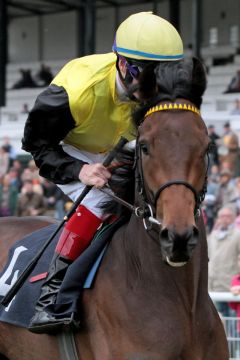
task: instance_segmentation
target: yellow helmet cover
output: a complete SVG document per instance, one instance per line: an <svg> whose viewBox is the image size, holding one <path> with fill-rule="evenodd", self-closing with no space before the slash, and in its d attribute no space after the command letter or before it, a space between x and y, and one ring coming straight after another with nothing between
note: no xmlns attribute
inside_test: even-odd
<svg viewBox="0 0 240 360"><path fill-rule="evenodd" d="M183 44L180 35L172 24L166 20L150 12L141 12L132 15L122 22L117 30L113 47L113 51L120 55L134 59L157 61L174 61L182 59L184 57L183 52Z"/></svg>

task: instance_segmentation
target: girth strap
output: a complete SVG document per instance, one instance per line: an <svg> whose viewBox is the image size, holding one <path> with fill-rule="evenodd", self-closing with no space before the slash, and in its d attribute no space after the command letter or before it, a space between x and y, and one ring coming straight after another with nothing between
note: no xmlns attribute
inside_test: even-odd
<svg viewBox="0 0 240 360"><path fill-rule="evenodd" d="M71 332L61 332L61 333L57 335L58 342L60 355L60 359L63 360L79 360L79 358L77 352L74 336L75 335Z"/></svg>

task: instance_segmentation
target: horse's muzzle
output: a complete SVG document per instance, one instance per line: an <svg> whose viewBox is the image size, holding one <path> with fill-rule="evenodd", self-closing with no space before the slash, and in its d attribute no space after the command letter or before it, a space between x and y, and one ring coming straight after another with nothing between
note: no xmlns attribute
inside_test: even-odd
<svg viewBox="0 0 240 360"><path fill-rule="evenodd" d="M192 255L194 249L197 243L198 237L198 229L194 226L187 226L184 230L180 232L173 228L163 228L160 233L160 242L162 251L163 259L171 266L176 267L180 267L184 265L188 262Z"/></svg>

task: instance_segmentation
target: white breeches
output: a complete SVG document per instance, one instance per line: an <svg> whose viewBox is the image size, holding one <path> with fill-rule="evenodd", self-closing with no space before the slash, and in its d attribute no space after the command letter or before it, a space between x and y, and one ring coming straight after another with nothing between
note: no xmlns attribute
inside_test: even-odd
<svg viewBox="0 0 240 360"><path fill-rule="evenodd" d="M85 197L81 203L83 205L86 207L99 218L102 218L103 214L103 210L98 206L102 203L111 199L109 196L101 192L97 188L92 188L88 194ZM85 151L79 150L74 147L70 145L64 144L63 149L65 152L73 157L86 162L90 164L97 163L102 163L107 154L93 154ZM62 185L57 185L64 193L70 197L74 203L78 197L84 189L86 185L80 182L81 181L74 181L68 184Z"/></svg>

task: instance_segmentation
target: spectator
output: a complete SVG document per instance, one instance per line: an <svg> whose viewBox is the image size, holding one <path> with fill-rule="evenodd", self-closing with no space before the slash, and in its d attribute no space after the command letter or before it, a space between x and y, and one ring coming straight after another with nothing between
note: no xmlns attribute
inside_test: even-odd
<svg viewBox="0 0 240 360"><path fill-rule="evenodd" d="M234 198L230 201L236 205L236 207L238 216L240 213L240 177L236 177L238 178L235 178L235 198Z"/></svg>
<svg viewBox="0 0 240 360"><path fill-rule="evenodd" d="M215 164L211 166L210 169L210 174L216 175L219 179L220 175L220 169L219 165L215 165Z"/></svg>
<svg viewBox="0 0 240 360"><path fill-rule="evenodd" d="M31 159L28 163L28 169L30 170L31 176L33 180L38 180L36 181L42 182L43 178L40 177L39 173L39 169L37 168L35 163L33 159Z"/></svg>
<svg viewBox="0 0 240 360"><path fill-rule="evenodd" d="M43 189L41 184L43 180L44 179L40 177L38 168L36 166L34 160L30 160L27 167L23 170L23 172L21 176L21 181L23 182L26 180L31 180L33 184L34 188L34 192L36 192L42 195L43 193Z"/></svg>
<svg viewBox="0 0 240 360"><path fill-rule="evenodd" d="M35 178L34 178L33 174L29 168L28 167L24 169L22 174L21 177L21 182L23 183L28 180L32 182L33 186L34 192L36 192L41 195L43 194L43 190L40 181L40 177L39 179ZM23 190L24 192L24 189Z"/></svg>
<svg viewBox="0 0 240 360"><path fill-rule="evenodd" d="M220 136L216 133L214 125L209 125L208 128L208 135L211 140L212 144L213 144L213 148L210 154L210 163L214 165L219 165L218 149L218 145L217 140L221 139L220 138Z"/></svg>
<svg viewBox="0 0 240 360"><path fill-rule="evenodd" d="M0 175L1 177L7 173L9 166L10 161L9 159L9 155L8 153L2 145L0 148Z"/></svg>
<svg viewBox="0 0 240 360"><path fill-rule="evenodd" d="M240 115L240 100L238 99L236 99L235 102L235 106L233 110L231 111L231 115Z"/></svg>
<svg viewBox="0 0 240 360"><path fill-rule="evenodd" d="M23 171L23 166L19 160L14 160L11 168L15 170L17 173L19 178L20 178Z"/></svg>
<svg viewBox="0 0 240 360"><path fill-rule="evenodd" d="M227 150L227 154L221 157L220 159L221 163L227 161L229 164L230 168L233 172L235 174L236 172L237 164L239 153L239 142L238 135L232 130L229 121L224 124L223 130L224 132L222 138L222 142L224 146Z"/></svg>
<svg viewBox="0 0 240 360"><path fill-rule="evenodd" d="M12 89L30 88L34 88L38 86L37 85L35 81L34 81L32 77L31 70L29 69L20 69L19 71L21 76L20 80L17 81L12 87Z"/></svg>
<svg viewBox="0 0 240 360"><path fill-rule="evenodd" d="M230 83L227 88L225 92L223 93L231 93L240 92L240 70L238 70L231 80Z"/></svg>
<svg viewBox="0 0 240 360"><path fill-rule="evenodd" d="M65 204L68 199L68 198L55 184L51 182L46 179L44 179L42 184L45 201L47 208L55 211L54 213L54 217L59 220L62 220L65 215L65 207L64 209Z"/></svg>
<svg viewBox="0 0 240 360"><path fill-rule="evenodd" d="M10 141L9 137L7 136L5 136L3 140L3 144L2 146L9 155L9 167L12 166L13 162L16 158L16 152L13 146Z"/></svg>
<svg viewBox="0 0 240 360"><path fill-rule="evenodd" d="M53 75L49 66L44 65L46 64L41 64L41 67L39 71L36 75L36 79L39 81L38 84L40 86L48 86L51 82L53 79Z"/></svg>
<svg viewBox="0 0 240 360"><path fill-rule="evenodd" d="M221 168L221 172L226 170L232 172L231 169L231 165L228 161L224 161L221 163L221 167L219 168Z"/></svg>
<svg viewBox="0 0 240 360"><path fill-rule="evenodd" d="M219 182L220 178L220 169L218 165L212 165L210 168L210 175L214 177L216 182Z"/></svg>
<svg viewBox="0 0 240 360"><path fill-rule="evenodd" d="M219 196L220 186L219 182L219 178L216 174L212 173L209 177L207 189L207 192L203 203L203 207L205 212L207 233L210 233L212 230L216 216L217 212L217 200Z"/></svg>
<svg viewBox="0 0 240 360"><path fill-rule="evenodd" d="M17 202L18 196L18 191L17 187L13 184L11 183L10 178L8 174L5 174L2 178L1 182L0 183L0 217L6 216L10 216L15 215L16 211Z"/></svg>
<svg viewBox="0 0 240 360"><path fill-rule="evenodd" d="M238 196L235 184L232 176L232 172L228 169L226 168L221 171L220 176L220 185L217 197L217 199L216 203L218 207L219 208L226 205L227 204L231 203Z"/></svg>
<svg viewBox="0 0 240 360"><path fill-rule="evenodd" d="M43 193L46 206L48 210L53 210L55 209L56 199L56 194L57 186L53 183L49 181L46 179L44 179L42 185Z"/></svg>
<svg viewBox="0 0 240 360"><path fill-rule="evenodd" d="M24 103L22 107L21 113L24 114L28 114L29 112L30 111L27 103Z"/></svg>
<svg viewBox="0 0 240 360"><path fill-rule="evenodd" d="M231 291L233 295L240 295L240 256L238 256L237 263L238 267L238 271L236 275L235 274L231 280L231 284L230 291ZM240 320L240 301L239 303L235 302L229 304L231 308L232 308L236 311L237 315L237 316ZM240 322L238 325L238 331L240 334Z"/></svg>
<svg viewBox="0 0 240 360"><path fill-rule="evenodd" d="M33 182L30 180L25 180L23 186L21 194L19 195L17 207L17 212L18 216L32 216L43 215L46 210L46 207L45 207L43 195L42 195L33 191Z"/></svg>
<svg viewBox="0 0 240 360"><path fill-rule="evenodd" d="M239 142L238 135L233 131L229 122L226 122L223 127L223 129L224 133L222 137L224 145L229 149L229 151L238 149L239 147Z"/></svg>
<svg viewBox="0 0 240 360"><path fill-rule="evenodd" d="M31 170L27 167L23 170L21 177L21 181L24 182L26 180L30 180L32 181L33 179Z"/></svg>
<svg viewBox="0 0 240 360"><path fill-rule="evenodd" d="M18 171L13 167L11 168L10 169L8 173L9 177L9 179L10 183L15 186L18 190L19 191L20 191L22 186L21 177L19 175Z"/></svg>
<svg viewBox="0 0 240 360"><path fill-rule="evenodd" d="M226 206L219 210L217 219L213 230L208 238L209 260L209 291L222 292L229 291L229 289L232 277L238 272L237 260L240 253L240 231L234 224L236 217L234 209L230 206ZM226 302L216 302L216 306L218 310L222 315L227 317L232 315L233 313Z"/></svg>
<svg viewBox="0 0 240 360"><path fill-rule="evenodd" d="M236 228L240 229L240 215L238 215L235 220L235 223L234 223L236 227Z"/></svg>
<svg viewBox="0 0 240 360"><path fill-rule="evenodd" d="M215 220L216 210L216 198L214 195L210 194L206 194L202 205L202 209L204 212L204 221L206 228L206 232L209 233L211 232Z"/></svg>

